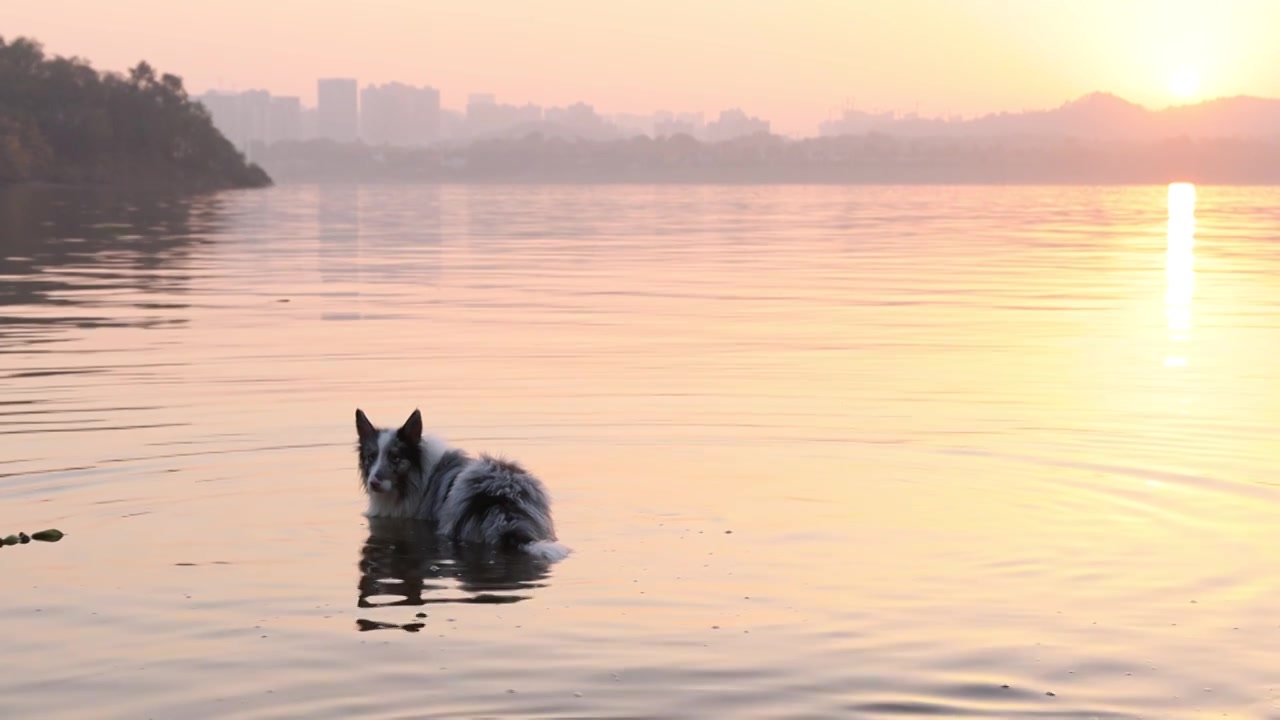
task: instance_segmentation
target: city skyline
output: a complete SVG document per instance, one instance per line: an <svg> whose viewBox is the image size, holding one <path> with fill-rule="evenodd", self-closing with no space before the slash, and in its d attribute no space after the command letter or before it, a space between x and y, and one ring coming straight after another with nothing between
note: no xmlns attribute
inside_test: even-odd
<svg viewBox="0 0 1280 720"><path fill-rule="evenodd" d="M1110 92L1152 108L1234 95L1280 96L1280 76L1272 71L1270 30L1280 23L1280 5L1255 1L1129 0L1064 2L905 0L894 4L805 0L787 5L756 0L681 4L668 0L603 4L565 0L538 7L488 0L459 5L383 0L358 8L337 2L180 4L141 0L108 9L87 0L50 0L7 8L5 34L39 36L53 53L80 55L102 69L122 70L142 59L181 74L191 90L265 88L315 104L315 76L351 76L376 85L395 81L438 88L448 107L458 107L469 93L492 93L510 103L565 107L584 99L606 114L646 113L657 107L709 115L734 106L770 120L776 133L806 136L852 101L858 108L965 117L1048 107L1095 90Z"/></svg>
<svg viewBox="0 0 1280 720"><path fill-rule="evenodd" d="M279 96L263 89L236 91L216 89L194 96L209 109L216 126L238 147L247 148L252 144L323 138L341 142L362 141L371 145L424 146L443 140L464 140L522 130L531 131L552 127L580 137L599 139L625 135L671 135L681 133L713 141L772 131L770 121L755 117L739 108L726 108L708 121L704 113L657 110L647 113L599 113L589 102L579 101L566 106L516 105L504 102L494 93L470 93L462 110L442 107L439 89L429 86L418 87L396 81L379 85L363 83L352 77L325 77L316 79L317 103L306 107L298 96Z"/></svg>
<svg viewBox="0 0 1280 720"><path fill-rule="evenodd" d="M975 117L932 117L910 112L849 107L819 123L814 133L786 135L775 130L770 119L754 116L738 107L726 108L710 116L703 112L656 110L645 113L608 113L581 99L567 106L515 105L490 92L469 93L461 110L443 106L438 88L401 83L363 84L354 77L317 78L317 104L308 108L295 96L275 96L263 89L240 91L212 90L195 97L208 107L218 128L239 147L282 140L330 139L341 142L360 140L370 145L427 146L439 141L462 141L535 132L604 140L640 135L656 137L684 134L713 143L756 134L777 135L794 140L838 135L880 132L910 136L997 133L1134 137L1153 132L1158 136L1192 135L1202 137L1273 136L1280 120L1280 99L1248 97L1207 99L1155 110L1109 93L1095 91L1055 106L1014 113L990 113Z"/></svg>

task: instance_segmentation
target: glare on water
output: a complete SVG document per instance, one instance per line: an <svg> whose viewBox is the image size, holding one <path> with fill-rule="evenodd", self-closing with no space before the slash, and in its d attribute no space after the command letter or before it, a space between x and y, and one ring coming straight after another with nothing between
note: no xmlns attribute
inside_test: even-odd
<svg viewBox="0 0 1280 720"><path fill-rule="evenodd" d="M8 590L0 623L8 651L0 682L0 716L37 717L320 717L1276 717L1280 531L1275 521L1280 330L1276 188L1165 187L288 186L183 199L23 190L0 195L0 534L60 527L66 539L0 549ZM558 531L575 554L552 567L450 547L414 525L366 522L355 472L353 408L389 425L419 406L431 429L463 447L519 458L552 488Z"/></svg>

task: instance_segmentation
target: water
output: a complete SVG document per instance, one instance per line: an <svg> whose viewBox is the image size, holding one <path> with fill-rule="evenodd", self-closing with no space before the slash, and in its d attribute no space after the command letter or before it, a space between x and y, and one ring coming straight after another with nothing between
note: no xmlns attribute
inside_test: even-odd
<svg viewBox="0 0 1280 720"><path fill-rule="evenodd" d="M0 549L5 580L0 718L847 717L1280 718L1280 543L1277 424L1280 420L1280 192L1271 188L460 187L286 187L184 200L12 190L0 196L0 533L62 528L65 540ZM560 536L576 553L556 566L454 554L409 526L366 523L355 473L354 408L387 425L421 407L430 427L461 446L518 457L550 484Z"/></svg>

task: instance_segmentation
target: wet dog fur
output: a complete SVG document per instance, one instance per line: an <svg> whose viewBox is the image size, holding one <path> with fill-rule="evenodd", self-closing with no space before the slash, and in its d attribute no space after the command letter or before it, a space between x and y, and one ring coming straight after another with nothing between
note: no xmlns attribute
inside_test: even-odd
<svg viewBox="0 0 1280 720"><path fill-rule="evenodd" d="M474 457L433 435L424 435L421 415L417 408L400 428L380 428L373 425L362 410L356 409L357 444L361 482L370 502L365 514L371 518L410 518L431 522L438 533L455 541L485 544L518 550L548 561L562 560L570 551L557 541L550 510L550 497L542 481L515 462L482 454Z"/></svg>

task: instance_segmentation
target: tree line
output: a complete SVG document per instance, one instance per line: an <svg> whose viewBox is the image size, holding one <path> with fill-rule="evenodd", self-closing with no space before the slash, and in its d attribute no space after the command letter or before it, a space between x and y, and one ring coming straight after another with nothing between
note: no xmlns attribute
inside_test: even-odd
<svg viewBox="0 0 1280 720"><path fill-rule="evenodd" d="M251 146L252 156L281 181L307 182L350 181L475 182L954 183L1043 183L1160 184L1182 180L1207 183L1280 183L1280 140L1160 138L1143 141L1090 140L1066 137L901 137L874 133L793 140L766 134L705 143L687 135L606 140L568 139L534 133L522 137L478 140L466 144L411 148L316 140Z"/></svg>
<svg viewBox="0 0 1280 720"><path fill-rule="evenodd" d="M201 104L190 99L179 76L157 73L147 62L140 62L125 74L97 71L80 58L47 57L40 43L24 37L7 42L0 36L0 184L29 182L160 187L195 190L266 186L272 181L261 167L251 163L215 128L208 112Z"/></svg>

